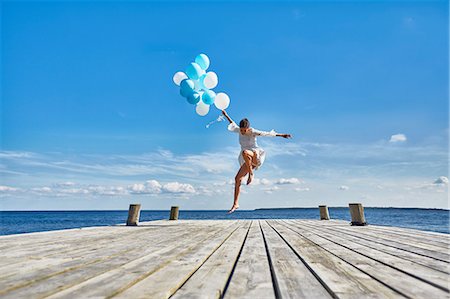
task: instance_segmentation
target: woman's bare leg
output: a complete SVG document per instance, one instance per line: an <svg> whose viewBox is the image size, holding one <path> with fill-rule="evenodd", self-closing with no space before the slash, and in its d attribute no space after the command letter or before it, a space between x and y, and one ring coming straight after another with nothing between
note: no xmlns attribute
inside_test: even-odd
<svg viewBox="0 0 450 299"><path fill-rule="evenodd" d="M257 159L256 152L249 150L244 150L242 154L245 162L245 164L247 167L248 176L247 185L248 185L252 182L254 174L253 173L253 169L257 164Z"/></svg>
<svg viewBox="0 0 450 299"><path fill-rule="evenodd" d="M233 205L229 212L230 213L234 212L238 207L239 209L238 199L239 201L240 190L242 179L248 172L247 168L245 164L243 164L239 170L235 178L235 184L234 201Z"/></svg>

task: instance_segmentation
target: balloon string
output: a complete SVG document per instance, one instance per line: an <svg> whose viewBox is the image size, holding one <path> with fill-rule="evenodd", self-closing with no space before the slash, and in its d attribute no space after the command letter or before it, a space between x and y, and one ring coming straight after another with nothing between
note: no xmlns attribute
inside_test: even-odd
<svg viewBox="0 0 450 299"><path fill-rule="evenodd" d="M222 115L218 115L220 116L216 119L212 121L206 125L206 128L210 128L209 127L216 122L220 122L225 120L225 117Z"/></svg>

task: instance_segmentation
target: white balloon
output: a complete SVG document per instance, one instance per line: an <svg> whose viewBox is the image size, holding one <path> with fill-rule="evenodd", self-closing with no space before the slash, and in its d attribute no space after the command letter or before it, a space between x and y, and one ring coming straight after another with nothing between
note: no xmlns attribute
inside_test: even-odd
<svg viewBox="0 0 450 299"><path fill-rule="evenodd" d="M196 109L196 113L201 116L204 116L208 114L210 107L209 105L205 104L201 101L197 103Z"/></svg>
<svg viewBox="0 0 450 299"><path fill-rule="evenodd" d="M180 72L175 73L173 77L173 79L174 83L178 86L180 86L181 81L188 78L188 77L184 72L178 71Z"/></svg>
<svg viewBox="0 0 450 299"><path fill-rule="evenodd" d="M214 105L220 110L222 110L227 109L230 103L230 99L228 95L225 93L217 93L215 98Z"/></svg>
<svg viewBox="0 0 450 299"><path fill-rule="evenodd" d="M203 80L203 84L207 89L211 89L216 87L218 84L218 77L216 73L214 72L207 72L206 75Z"/></svg>

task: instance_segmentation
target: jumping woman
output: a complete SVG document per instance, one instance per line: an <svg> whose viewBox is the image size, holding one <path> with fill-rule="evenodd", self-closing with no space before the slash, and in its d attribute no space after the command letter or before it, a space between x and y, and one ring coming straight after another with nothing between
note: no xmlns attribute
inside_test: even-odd
<svg viewBox="0 0 450 299"><path fill-rule="evenodd" d="M252 182L254 175L253 170L256 170L261 167L265 159L265 151L257 145L256 136L267 136L276 137L291 138L291 134L281 134L277 133L273 130L268 132L257 130L251 127L249 121L246 117L240 121L239 126L231 119L225 110L222 110L224 117L229 121L228 130L239 134L239 142L241 146L241 151L238 159L240 164L240 168L235 178L235 183L234 202L232 207L227 213L232 213L239 208L238 200L239 198L241 182L243 178L248 174L247 185L248 185Z"/></svg>

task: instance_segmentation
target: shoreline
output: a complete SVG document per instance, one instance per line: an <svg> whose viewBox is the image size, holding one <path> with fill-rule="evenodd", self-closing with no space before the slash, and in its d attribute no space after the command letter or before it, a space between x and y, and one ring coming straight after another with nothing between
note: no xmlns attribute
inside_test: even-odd
<svg viewBox="0 0 450 299"><path fill-rule="evenodd" d="M128 211L127 209L117 210L93 210L87 209L83 210L75 209L73 210L0 210L0 213L5 212L119 212ZM450 212L450 208L435 208L413 207L383 207L369 206L365 206L364 209L390 209L413 210L433 210L440 211L438 210L446 211ZM267 210L299 210L314 209L318 209L318 207L281 207L277 208L267 208L245 209L239 209L239 211L244 212L258 211ZM217 212L228 211L228 209L218 210L212 209L208 210L190 209L180 209L180 211L207 212ZM171 209L154 209L156 210L148 209L144 209L140 211L147 212L165 212ZM328 206L329 209L348 209L348 206Z"/></svg>

